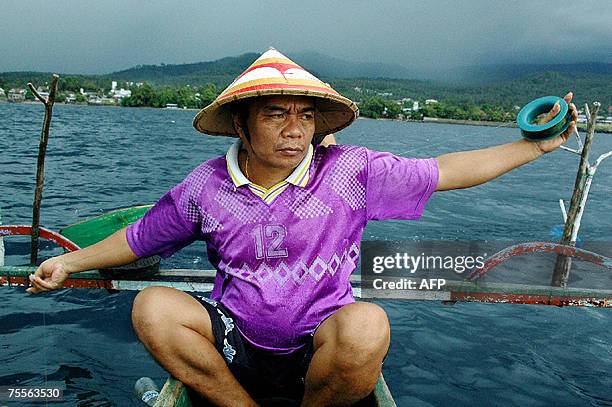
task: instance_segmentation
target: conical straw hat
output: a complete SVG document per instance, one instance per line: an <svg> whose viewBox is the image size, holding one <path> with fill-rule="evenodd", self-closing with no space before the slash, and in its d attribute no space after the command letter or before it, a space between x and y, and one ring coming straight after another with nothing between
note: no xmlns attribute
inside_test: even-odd
<svg viewBox="0 0 612 407"><path fill-rule="evenodd" d="M289 95L310 96L316 98L315 131L314 138L319 141L326 135L341 130L353 122L358 117L358 109L355 103L336 92L329 84L323 82L275 49L271 48L260 56L256 61L239 76L209 105L200 111L194 118L193 125L200 132L212 135L238 136L233 126L231 111L228 106L233 102L255 97L269 95Z"/></svg>

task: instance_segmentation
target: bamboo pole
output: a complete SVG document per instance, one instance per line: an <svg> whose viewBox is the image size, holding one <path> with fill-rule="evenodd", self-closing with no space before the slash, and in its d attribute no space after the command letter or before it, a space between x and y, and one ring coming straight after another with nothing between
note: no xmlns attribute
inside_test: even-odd
<svg viewBox="0 0 612 407"><path fill-rule="evenodd" d="M4 237L0 236L0 267L4 266L4 260L5 250L4 245L3 238ZM0 227L2 223L1 216L1 212L0 214Z"/></svg>
<svg viewBox="0 0 612 407"><path fill-rule="evenodd" d="M581 159L577 174L563 235L560 243L566 245L575 245L575 237L572 239L573 236L577 236L577 230L580 225L580 220L586 201L583 199L590 174L589 155L594 136L596 119L600 105L598 102L594 102L591 111L586 104L585 109L588 121L587 126L587 134L582 150ZM571 268L572 258L558 254L556 261L551 284L553 286L562 287L566 287Z"/></svg>
<svg viewBox="0 0 612 407"><path fill-rule="evenodd" d="M32 225L31 246L31 256L30 261L31 265L36 265L38 253L39 230L40 224L40 211L44 182L44 164L49 134L49 130L52 116L52 111L58 86L59 75L55 74L53 76L48 99L44 99L37 91L31 83L28 83L28 86L36 98L44 104L45 108L45 115L40 140L37 167L37 173L35 193L33 207Z"/></svg>

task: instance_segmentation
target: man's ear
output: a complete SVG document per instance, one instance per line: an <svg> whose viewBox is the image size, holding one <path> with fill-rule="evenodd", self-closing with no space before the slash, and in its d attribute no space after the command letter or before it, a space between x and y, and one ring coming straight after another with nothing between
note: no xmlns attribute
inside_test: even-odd
<svg viewBox="0 0 612 407"><path fill-rule="evenodd" d="M243 139L244 135L243 124L239 115L235 114L232 117L233 125L234 129L238 135Z"/></svg>

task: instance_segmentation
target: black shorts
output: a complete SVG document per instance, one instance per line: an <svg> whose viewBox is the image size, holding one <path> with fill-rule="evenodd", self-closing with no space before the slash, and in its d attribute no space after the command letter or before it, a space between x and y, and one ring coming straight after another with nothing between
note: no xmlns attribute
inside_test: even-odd
<svg viewBox="0 0 612 407"><path fill-rule="evenodd" d="M223 357L230 370L239 382L255 400L275 398L301 400L304 393L304 380L313 355L313 336L309 336L304 347L299 350L287 355L277 355L254 346L244 338L234 324L234 317L230 311L220 303L200 294L190 294L199 301L208 312L211 320L216 349Z"/></svg>

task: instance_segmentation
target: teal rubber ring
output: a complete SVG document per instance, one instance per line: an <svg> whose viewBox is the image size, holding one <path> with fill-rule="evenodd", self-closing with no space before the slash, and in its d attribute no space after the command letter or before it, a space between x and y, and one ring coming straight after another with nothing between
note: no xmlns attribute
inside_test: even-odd
<svg viewBox="0 0 612 407"><path fill-rule="evenodd" d="M567 130L572 119L572 113L566 101L562 98L555 96L547 96L533 100L522 108L518 114L516 120L524 138L534 141L539 141L553 138L561 134ZM560 112L550 121L542 125L533 124L538 116L551 110L557 101L560 105Z"/></svg>

